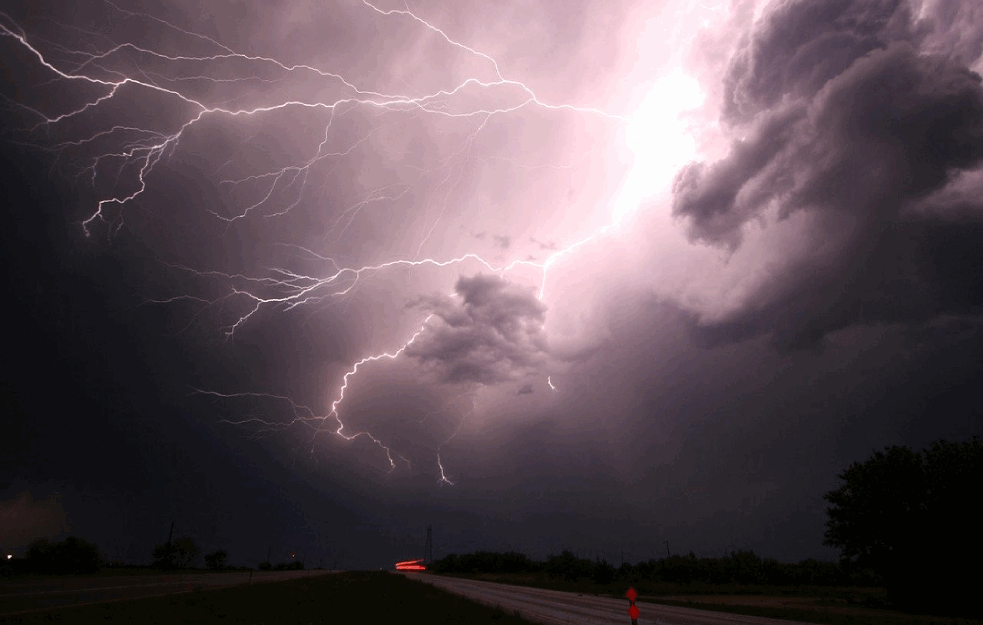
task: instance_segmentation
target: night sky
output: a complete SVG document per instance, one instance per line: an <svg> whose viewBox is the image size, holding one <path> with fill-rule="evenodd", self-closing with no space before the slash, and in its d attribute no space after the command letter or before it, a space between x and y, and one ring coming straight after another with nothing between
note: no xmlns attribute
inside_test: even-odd
<svg viewBox="0 0 983 625"><path fill-rule="evenodd" d="M538 559L567 548L583 556L635 562L672 552L714 556L742 548L785 561L838 556L822 544L827 493L847 466L888 445L922 446L982 434L983 332L983 4L967 0L414 1L0 1L0 131L4 337L0 445L0 548L21 554L32 539L75 534L94 541L110 559L143 564L171 527L244 566L305 553L308 564L368 569L422 556L427 525L434 527L434 555L513 548Z"/></svg>

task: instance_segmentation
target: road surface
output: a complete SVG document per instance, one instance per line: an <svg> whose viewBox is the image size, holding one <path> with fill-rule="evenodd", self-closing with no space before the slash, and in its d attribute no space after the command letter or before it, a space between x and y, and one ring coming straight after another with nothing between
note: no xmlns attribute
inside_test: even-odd
<svg viewBox="0 0 983 625"><path fill-rule="evenodd" d="M305 570L299 571L254 572L250 578L250 571L221 573L146 575L124 575L108 577L31 579L14 581L0 582L0 616L24 612L74 605L133 599L193 591L200 589L280 581L334 572L323 570Z"/></svg>
<svg viewBox="0 0 983 625"><path fill-rule="evenodd" d="M627 612L629 605L627 599L616 599L488 582L445 577L431 574L406 572L405 576L427 583L486 605L497 606L509 613L519 612L524 619L548 625L627 625L631 622ZM658 605L638 601L639 612L638 625L774 625L797 623L792 621Z"/></svg>

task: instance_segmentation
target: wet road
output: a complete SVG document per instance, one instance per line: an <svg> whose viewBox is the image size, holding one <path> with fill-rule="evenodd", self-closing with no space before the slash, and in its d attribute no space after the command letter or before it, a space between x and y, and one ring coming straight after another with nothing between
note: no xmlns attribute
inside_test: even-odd
<svg viewBox="0 0 983 625"><path fill-rule="evenodd" d="M243 571L220 573L144 575L123 575L110 577L33 579L4 582L0 582L0 615L74 605L133 599L194 591L194 590L279 581L332 573L325 570L306 570L300 571L253 572Z"/></svg>
<svg viewBox="0 0 983 625"><path fill-rule="evenodd" d="M481 581L458 579L423 573L404 573L407 577L424 582L484 604L499 607L511 614L517 611L528 620L549 625L627 625L631 622L627 612L629 605L627 599L617 599L580 595L573 593L516 586ZM639 625L773 625L796 623L791 621L659 605L638 601Z"/></svg>

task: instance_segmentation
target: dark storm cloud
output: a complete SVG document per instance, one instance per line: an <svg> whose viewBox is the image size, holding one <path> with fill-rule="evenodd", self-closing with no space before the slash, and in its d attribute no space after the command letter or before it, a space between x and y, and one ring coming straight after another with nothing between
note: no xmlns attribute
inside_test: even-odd
<svg viewBox="0 0 983 625"><path fill-rule="evenodd" d="M493 235L493 239L496 246L504 250L509 248L511 244L511 237L503 235Z"/></svg>
<svg viewBox="0 0 983 625"><path fill-rule="evenodd" d="M532 384L526 384L521 386L516 393L516 395L532 394L534 391Z"/></svg>
<svg viewBox="0 0 983 625"><path fill-rule="evenodd" d="M469 278L461 277L454 288L460 301L446 295L437 294L423 298L413 304L431 311L437 319L432 319L423 332L406 348L406 354L437 371L444 382L494 384L512 379L541 362L548 351L543 330L546 308L535 296L534 291L493 275L479 274Z"/></svg>
<svg viewBox="0 0 983 625"><path fill-rule="evenodd" d="M759 204L739 200L739 194L751 184L789 145L795 123L801 120L803 113L802 107L769 115L749 140L742 140L735 143L728 158L710 166L701 162L688 165L679 172L673 186L674 200L673 213L691 218L690 238L712 243L725 243L733 249L740 244L740 227L763 207Z"/></svg>
<svg viewBox="0 0 983 625"><path fill-rule="evenodd" d="M547 251L554 251L558 249L558 247L556 243L552 241L540 241L533 237L530 237L530 241L535 244L539 246L540 250Z"/></svg>
<svg viewBox="0 0 983 625"><path fill-rule="evenodd" d="M966 51L976 39L963 32L953 39L963 55L929 54L917 47L921 41L933 41L932 51L939 52L940 34L928 31L934 21L911 22L909 4L895 1L858 3L834 1L785 3L765 19L733 59L727 81L732 99L725 108L725 119L750 120L748 136L734 143L727 157L711 165L696 162L681 170L674 183L673 215L687 219L691 239L736 250L745 238L749 222L775 214L781 221L801 211L809 221L808 232L791 242L794 249L812 251L790 259L744 308L704 332L715 341L773 332L778 345L799 347L812 344L831 331L858 323L923 322L939 314L964 312L982 303L975 269L983 259L983 203L978 169L983 162L983 89L980 76L964 66ZM762 234L776 245L788 244L777 227L769 227ZM816 51L815 47L840 50L833 57Z"/></svg>
<svg viewBox="0 0 983 625"><path fill-rule="evenodd" d="M752 32L745 36L743 44L734 55L724 81L727 99L724 111L726 119L746 120L777 105L785 97L802 98L813 96L829 80L842 73L858 59L876 49L881 49L893 42L911 40L913 36L909 4L904 0L835 0L803 1L779 2Z"/></svg>

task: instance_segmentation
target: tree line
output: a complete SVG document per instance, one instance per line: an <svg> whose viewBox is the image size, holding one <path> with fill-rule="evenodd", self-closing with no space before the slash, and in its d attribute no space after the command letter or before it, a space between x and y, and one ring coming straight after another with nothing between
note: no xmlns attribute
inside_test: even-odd
<svg viewBox="0 0 983 625"><path fill-rule="evenodd" d="M70 536L61 541L53 541L49 539L38 539L29 544L24 558L16 558L0 561L0 576L28 574L43 574L66 575L95 573L105 568L118 568L120 564L107 561L96 545L77 536ZM202 550L193 538L184 536L155 545L151 553L153 561L150 567L163 571L195 569L203 559L206 569L220 571L232 568L228 564L228 552L222 548L203 555ZM273 564L267 561L259 562L258 569L265 571L302 570L306 567L301 559ZM123 568L147 568L130 565ZM244 569L249 567L233 567Z"/></svg>
<svg viewBox="0 0 983 625"><path fill-rule="evenodd" d="M114 564L105 559L96 545L77 536L70 536L61 541L53 541L45 538L33 541L28 547L24 558L12 558L0 563L0 574L8 575L21 574L51 574L62 575L95 573ZM156 546L151 553L154 559L152 567L162 570L174 570L192 568L198 563L202 551L191 537L182 537ZM227 570L227 553L223 548L204 555L204 563L209 570Z"/></svg>
<svg viewBox="0 0 983 625"><path fill-rule="evenodd" d="M580 558L567 549L558 555L551 555L544 561L533 560L520 553L481 552L463 555L451 554L432 563L429 569L438 573L463 574L538 574L567 581L587 581L603 585L618 580L629 582L644 581L683 584L697 583L716 584L855 586L878 586L882 580L874 571L844 564L807 559L795 564L783 563L771 558L762 558L751 551L738 550L718 558L708 557L697 558L694 553L647 560L633 565L626 563L616 567L605 560Z"/></svg>

